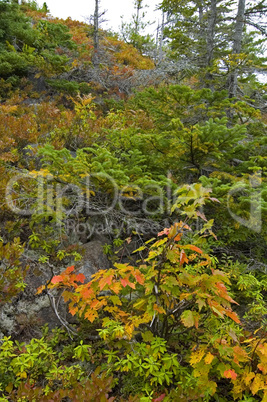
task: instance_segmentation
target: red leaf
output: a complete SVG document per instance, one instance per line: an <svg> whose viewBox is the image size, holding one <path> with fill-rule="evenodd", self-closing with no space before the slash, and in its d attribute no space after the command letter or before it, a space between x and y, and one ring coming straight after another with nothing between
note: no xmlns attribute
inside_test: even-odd
<svg viewBox="0 0 267 402"><path fill-rule="evenodd" d="M183 265L184 262L188 263L188 259L184 250L181 250L180 257L180 265Z"/></svg>
<svg viewBox="0 0 267 402"><path fill-rule="evenodd" d="M189 250L195 251L201 254L204 252L199 248L193 245L187 245L186 248L191 249Z"/></svg>
<svg viewBox="0 0 267 402"><path fill-rule="evenodd" d="M75 280L76 278L77 283L78 282L84 283L85 277L85 275L81 273L77 274Z"/></svg>
<svg viewBox="0 0 267 402"><path fill-rule="evenodd" d="M128 278L123 278L125 279L121 279L120 281L123 287L126 287L127 285L131 287L133 289L135 289L135 284L130 282Z"/></svg>
<svg viewBox="0 0 267 402"><path fill-rule="evenodd" d="M122 279L120 280L123 287L126 287L128 283L128 280L126 279Z"/></svg>
<svg viewBox="0 0 267 402"><path fill-rule="evenodd" d="M56 284L62 282L64 281L62 280L64 280L62 275L56 275L58 276L54 276L51 281L52 284Z"/></svg>
<svg viewBox="0 0 267 402"><path fill-rule="evenodd" d="M233 370L229 370L231 369L227 370L224 372L224 376L227 378L232 378L230 379L236 380L237 376L236 372Z"/></svg>
<svg viewBox="0 0 267 402"><path fill-rule="evenodd" d="M174 239L174 241L180 241L182 237L182 233L178 234Z"/></svg>
<svg viewBox="0 0 267 402"><path fill-rule="evenodd" d="M153 399L153 402L159 402L163 401L164 397L165 399L166 394L163 394L158 397L159 398Z"/></svg>
<svg viewBox="0 0 267 402"><path fill-rule="evenodd" d="M219 283L216 283L216 287L221 290L221 291L226 292L227 290L226 286L222 283L221 282L217 282Z"/></svg>
<svg viewBox="0 0 267 402"><path fill-rule="evenodd" d="M137 282L142 285L144 284L144 276L139 272L140 273L136 272L138 273L134 273L134 276Z"/></svg>
<svg viewBox="0 0 267 402"><path fill-rule="evenodd" d="M64 274L68 274L74 271L74 266L69 266L71 267L67 267L67 268L64 273Z"/></svg>
<svg viewBox="0 0 267 402"><path fill-rule="evenodd" d="M170 230L170 228L165 228L164 230L158 233L158 236L167 235L169 234Z"/></svg>
<svg viewBox="0 0 267 402"><path fill-rule="evenodd" d="M226 313L228 317L232 318L235 322L239 324L240 322L239 318L235 312L226 310Z"/></svg>
<svg viewBox="0 0 267 402"><path fill-rule="evenodd" d="M81 291L80 292L83 298L83 299L87 299L91 298L94 294L94 291L89 287L88 287L81 289Z"/></svg>

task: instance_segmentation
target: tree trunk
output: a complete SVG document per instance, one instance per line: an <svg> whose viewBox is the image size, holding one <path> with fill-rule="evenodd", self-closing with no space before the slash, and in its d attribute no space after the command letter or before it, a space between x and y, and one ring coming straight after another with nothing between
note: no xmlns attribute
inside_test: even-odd
<svg viewBox="0 0 267 402"><path fill-rule="evenodd" d="M139 27L140 13L141 4L140 3L142 2L138 1L136 4L136 10L135 25L134 32L135 30L135 35L138 35L139 31Z"/></svg>
<svg viewBox="0 0 267 402"><path fill-rule="evenodd" d="M159 47L158 60L158 64L162 64L161 63L163 60L163 44L164 28L164 12L162 12L162 20L160 29L159 40Z"/></svg>
<svg viewBox="0 0 267 402"><path fill-rule="evenodd" d="M217 15L217 0L211 0L209 13L207 29L206 42L207 46L206 55L206 65L207 67L211 65L213 59L214 45L214 40L215 30Z"/></svg>
<svg viewBox="0 0 267 402"><path fill-rule="evenodd" d="M136 0L135 3L136 10L136 14L134 20L134 41L133 46L135 47L137 46L136 39L139 34L140 30L140 11L142 8L142 1L144 0Z"/></svg>
<svg viewBox="0 0 267 402"><path fill-rule="evenodd" d="M233 45L232 54L233 56L237 55L241 53L242 47L243 32L245 21L245 6L246 0L239 0L238 5L238 10L237 12L235 28L233 40ZM238 72L236 67L234 67L232 73L231 71L228 83L229 81L229 97L232 98L236 96L237 94L237 82Z"/></svg>
<svg viewBox="0 0 267 402"><path fill-rule="evenodd" d="M94 22L94 32L93 36L94 44L94 52L93 63L95 67L98 67L99 65L99 0L95 0Z"/></svg>

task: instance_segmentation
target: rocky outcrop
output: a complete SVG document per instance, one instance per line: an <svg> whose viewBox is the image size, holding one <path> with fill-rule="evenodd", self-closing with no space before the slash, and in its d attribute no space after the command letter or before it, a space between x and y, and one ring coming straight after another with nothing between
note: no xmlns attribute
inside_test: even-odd
<svg viewBox="0 0 267 402"><path fill-rule="evenodd" d="M37 258L27 256L32 261L25 281L27 285L24 291L10 303L3 304L0 310L0 337L14 335L21 341L26 341L31 338L41 336L41 327L47 323L50 329L63 325L62 322L73 322L73 318L68 316L67 307L58 293L53 295L57 305L57 314L55 312L51 305L51 298L46 294L37 295L36 292L39 286L43 285L51 279L51 270L44 264L36 263ZM84 274L87 282L90 281L92 275L101 269L109 269L110 263L103 251L103 245L107 243L107 239L105 237L93 240L81 246L82 260L75 264L77 271ZM66 268L64 265L61 269L57 268L54 273L58 274ZM62 320L60 321L57 315L58 314Z"/></svg>
<svg viewBox="0 0 267 402"><path fill-rule="evenodd" d="M103 240L93 240L85 244L81 248L81 253L83 256L82 260L76 265L77 270L85 275L87 281L89 281L92 275L98 271L98 270L110 268L110 263L107 257L103 251L103 247L107 242L107 240L103 238Z"/></svg>

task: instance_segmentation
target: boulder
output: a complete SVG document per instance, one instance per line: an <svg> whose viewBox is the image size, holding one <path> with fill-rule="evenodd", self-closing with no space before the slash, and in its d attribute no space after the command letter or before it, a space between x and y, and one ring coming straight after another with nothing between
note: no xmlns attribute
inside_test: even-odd
<svg viewBox="0 0 267 402"><path fill-rule="evenodd" d="M57 312L62 321L60 321L51 307L49 297L44 293L37 295L36 292L38 287L48 282L51 278L52 273L46 264L40 264L37 260L37 256L28 253L27 258L30 267L25 280L27 286L23 292L16 297L9 303L3 304L0 308L0 313L1 317L0 324L0 339L5 335L7 336L12 335L21 341L27 341L33 337L41 337L41 327L47 323L50 329L61 326L62 322L69 323L73 323L73 318L68 313L68 309L60 295L61 292L53 292L57 306ZM86 282L90 281L92 275L101 269L109 269L110 263L103 251L103 245L109 242L105 237L99 237L81 246L82 260L75 264L77 272L83 273L86 278ZM54 268L54 274L57 275L61 272L66 269L66 266Z"/></svg>
<svg viewBox="0 0 267 402"><path fill-rule="evenodd" d="M98 271L102 269L110 269L110 263L106 255L104 254L103 249L104 244L108 244L105 238L101 240L93 240L81 246L81 253L83 257L81 261L76 264L76 268L79 272L84 274L86 278L86 281L90 281L92 275Z"/></svg>

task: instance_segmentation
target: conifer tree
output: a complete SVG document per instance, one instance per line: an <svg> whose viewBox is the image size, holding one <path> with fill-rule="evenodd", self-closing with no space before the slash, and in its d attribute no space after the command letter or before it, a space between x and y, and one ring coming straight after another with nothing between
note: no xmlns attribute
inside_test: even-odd
<svg viewBox="0 0 267 402"><path fill-rule="evenodd" d="M152 23L145 21L146 13L144 10L147 6L143 4L143 0L134 0L134 9L136 11L132 15L131 21L129 23L122 21L121 30L121 35L123 39L126 43L130 44L137 48L141 52L145 52L147 46L152 46L152 39L150 35L144 33L145 28Z"/></svg>
<svg viewBox="0 0 267 402"><path fill-rule="evenodd" d="M222 0L201 1L197 0L189 3L185 1L163 0L160 7L168 14L168 25L165 33L170 39L171 56L176 59L189 61L199 72L198 76L202 87L209 87L213 89L228 89L230 98L238 95L238 77L244 79L263 67L264 60L259 57L262 50L262 44L266 35L266 27L265 18L267 9L265 0L259 1L254 5L248 4L243 0L229 2ZM250 46L248 50L247 41L248 36L250 40Z"/></svg>

